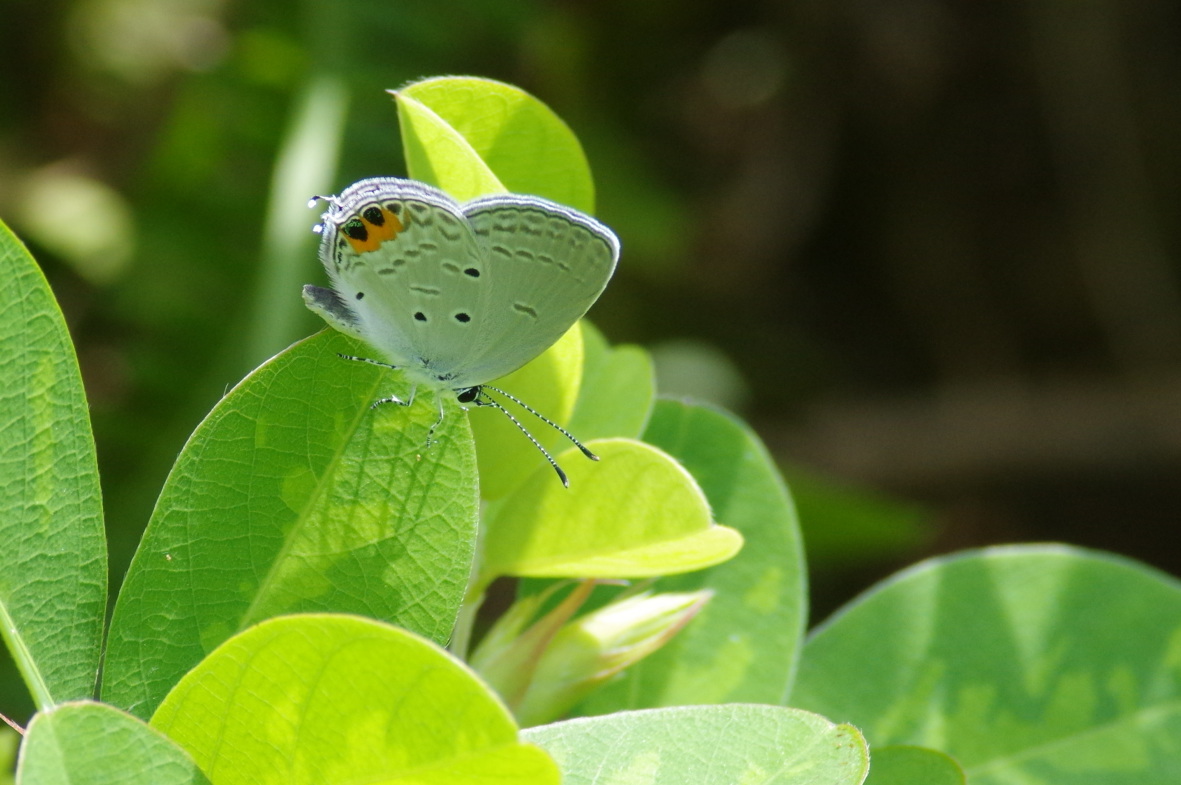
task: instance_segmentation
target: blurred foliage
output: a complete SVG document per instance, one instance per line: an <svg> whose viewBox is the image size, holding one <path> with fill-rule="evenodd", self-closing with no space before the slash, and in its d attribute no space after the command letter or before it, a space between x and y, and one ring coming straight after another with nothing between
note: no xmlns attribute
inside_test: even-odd
<svg viewBox="0 0 1181 785"><path fill-rule="evenodd" d="M275 254L303 256L305 282L321 282L310 210L301 229L293 216L315 192L335 192L361 177L404 173L393 105L384 91L425 75L471 73L517 84L547 102L578 134L596 175L598 215L624 239L621 270L591 316L611 339L666 345L674 388L742 405L775 451L869 481L883 474L859 460L860 435L802 448L777 428L834 403L1011 377L1031 386L1062 376L1115 380L1116 392L1181 370L1181 288L1178 284L1176 206L1181 194L1178 10L1161 0L1129 5L1106 0L1079 8L1048 2L957 7L926 0L773 3L768 0L441 2L150 0L7 0L0 9L0 214L27 241L49 277L75 337L94 417L116 588L169 467L194 425L251 366L318 327L311 313L288 325L265 318L267 301L300 293L269 266ZM1102 417L1132 409L1117 395L1097 416L1093 462L1079 468L1069 439L1037 470L1002 455L979 476L949 478L937 454L894 486L967 513L973 529L938 546L1099 531L1114 517L1174 525L1181 446L1165 438L1155 452L1123 447L1162 429ZM1143 538L1143 557L1177 571L1154 534ZM1120 532L1086 541L1125 552ZM1170 410L1176 384L1151 400ZM0 707L22 688L3 680ZM1116 477L1105 458L1125 455ZM961 426L1004 429L1004 421Z"/></svg>

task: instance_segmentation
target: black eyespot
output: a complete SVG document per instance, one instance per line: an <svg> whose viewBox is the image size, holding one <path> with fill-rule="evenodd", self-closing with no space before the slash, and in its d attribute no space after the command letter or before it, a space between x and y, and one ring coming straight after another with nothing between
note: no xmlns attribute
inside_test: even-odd
<svg viewBox="0 0 1181 785"><path fill-rule="evenodd" d="M360 242L366 241L368 237L368 232L361 220L354 218L346 223L343 227L343 232L349 237Z"/></svg>
<svg viewBox="0 0 1181 785"><path fill-rule="evenodd" d="M384 223L384 216L380 208L376 206L370 206L363 211L362 215L365 220L374 225L381 227Z"/></svg>
<svg viewBox="0 0 1181 785"><path fill-rule="evenodd" d="M464 270L464 273L470 277L476 278L480 277L480 271L475 268L468 268Z"/></svg>
<svg viewBox="0 0 1181 785"><path fill-rule="evenodd" d="M470 315L466 313L462 312L455 314L454 318L461 323L468 323L471 319Z"/></svg>
<svg viewBox="0 0 1181 785"><path fill-rule="evenodd" d="M414 318L418 321L423 322L427 322L427 317L423 312L419 311L414 314Z"/></svg>
<svg viewBox="0 0 1181 785"><path fill-rule="evenodd" d="M357 292L355 296L356 301L357 300L361 300L365 297L363 292Z"/></svg>
<svg viewBox="0 0 1181 785"><path fill-rule="evenodd" d="M386 209L395 215L400 215L402 211L402 204L398 202L390 202L385 205Z"/></svg>

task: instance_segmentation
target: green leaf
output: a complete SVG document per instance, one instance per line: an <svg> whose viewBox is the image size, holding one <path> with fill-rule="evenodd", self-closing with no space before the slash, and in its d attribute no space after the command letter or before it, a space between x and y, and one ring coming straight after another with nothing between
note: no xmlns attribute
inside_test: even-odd
<svg viewBox="0 0 1181 785"><path fill-rule="evenodd" d="M737 783L767 785L855 785L863 781L869 763L865 741L853 726L834 724L819 716L801 711L769 706L735 704L645 710L562 722L523 731L521 736L548 751L558 762L565 785L625 782L629 785L733 785Z"/></svg>
<svg viewBox="0 0 1181 785"><path fill-rule="evenodd" d="M100 488L88 408L75 355L63 317L41 271L20 241L0 222L0 430L0 626L0 632L39 708L44 710L61 701L93 696L98 671L106 600L107 565Z"/></svg>
<svg viewBox="0 0 1181 785"><path fill-rule="evenodd" d="M1116 557L1062 546L1028 546L987 549L924 562L872 589L821 627L807 643L793 703L860 726L873 745L911 744L934 748L956 757L974 785L1021 782L1162 785L1181 782L1177 739L1181 737L1181 584L1142 565Z"/></svg>
<svg viewBox="0 0 1181 785"><path fill-rule="evenodd" d="M203 785L210 782L184 751L158 731L149 727L140 720L107 705L87 702L63 704L49 712L36 714L29 727L21 752L17 775L17 785L111 785L115 783L130 785Z"/></svg>
<svg viewBox="0 0 1181 785"><path fill-rule="evenodd" d="M604 713L625 708L742 701L780 703L789 691L803 639L807 611L806 576L799 530L793 504L770 456L755 434L736 418L709 407L659 399L644 438L677 458L701 485L716 518L740 531L747 544L736 558L705 571L661 579L655 587L661 591L715 590L715 596L694 621L665 647L627 671L623 678L591 697L581 708L586 713Z"/></svg>
<svg viewBox="0 0 1181 785"><path fill-rule="evenodd" d="M639 438L651 414L655 392L655 380L651 362L646 351L637 346L622 345L611 348L602 335L591 323L584 319L581 323L584 349L582 380L574 413L567 427L581 441L614 437Z"/></svg>
<svg viewBox="0 0 1181 785"><path fill-rule="evenodd" d="M539 413L559 424L567 422L575 406L582 374L583 354L582 327L577 323L550 348L518 370L489 383L516 397ZM472 431L475 436L480 477L480 493L486 499L497 499L506 495L542 465L554 476L540 451L505 414L493 407L468 407ZM565 438L558 431L490 390L488 395L506 406L540 443L552 451L555 445L560 446Z"/></svg>
<svg viewBox="0 0 1181 785"><path fill-rule="evenodd" d="M462 202L484 194L505 191L538 195L588 213L594 212L594 189L587 160L575 135L565 123L539 100L516 87L488 79L468 77L441 77L420 81L395 92L409 176L433 183Z"/></svg>
<svg viewBox="0 0 1181 785"><path fill-rule="evenodd" d="M401 375L369 364L344 361L335 355L364 353L359 344L331 329L297 344L259 368L223 399L190 438L166 483L115 608L105 669L104 698L141 715L149 713L183 673L229 636L255 622L282 613L325 610L353 612L388 620L442 642L448 639L467 583L474 547L478 504L474 453L467 423L450 397L446 398L447 414L430 449L424 448L428 430L438 417L433 399L424 395L410 408L390 404L373 410L370 403L393 392L407 394Z"/></svg>
<svg viewBox="0 0 1181 785"><path fill-rule="evenodd" d="M588 445L602 460L592 463L573 448L558 457L569 473L570 487L564 488L547 468L537 470L528 481L496 507L486 527L482 585L495 576L628 578L653 576L700 569L729 559L741 548L742 538L735 530L712 523L706 499L692 477L672 458L652 446L624 438L595 441Z"/></svg>
<svg viewBox="0 0 1181 785"><path fill-rule="evenodd" d="M405 631L362 618L312 614L269 620L228 640L184 678L163 702L150 723L185 748L218 785L287 785L291 783L400 782L424 785L451 783L558 783L555 763L539 748L518 742L516 726L507 710L470 670L438 647Z"/></svg>
<svg viewBox="0 0 1181 785"><path fill-rule="evenodd" d="M404 155L411 178L434 184L462 202L487 194L502 193L508 191L464 136L428 106L405 94L395 93L403 141Z"/></svg>
<svg viewBox="0 0 1181 785"><path fill-rule="evenodd" d="M927 748L904 745L873 747L869 777L865 785L966 785L966 775L954 759L944 753Z"/></svg>

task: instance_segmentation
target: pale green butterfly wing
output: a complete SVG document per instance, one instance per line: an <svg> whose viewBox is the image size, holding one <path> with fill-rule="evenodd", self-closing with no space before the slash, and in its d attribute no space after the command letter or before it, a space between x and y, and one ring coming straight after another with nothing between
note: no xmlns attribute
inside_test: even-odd
<svg viewBox="0 0 1181 785"><path fill-rule="evenodd" d="M489 311L486 263L471 228L456 202L438 190L416 182L392 178L377 178L359 182L337 197L323 217L320 257L331 279L334 291L305 286L304 301L334 327L361 338L382 353L389 362L404 369L411 380L440 389L468 386L455 378L466 375L464 369L480 339L480 314Z"/></svg>
<svg viewBox="0 0 1181 785"><path fill-rule="evenodd" d="M493 195L466 202L461 208L477 238L488 274L480 282L488 285L487 311L478 312L479 336L456 379L456 386L472 386L486 383L521 367L559 339L596 301L612 275L619 255L619 242L610 230L585 214L538 197L515 195Z"/></svg>
<svg viewBox="0 0 1181 785"><path fill-rule="evenodd" d="M458 390L483 384L518 369L554 343L595 302L612 275L619 255L619 242L608 228L577 211L534 196L498 195L479 198L461 206L438 189L413 181L394 178L374 178L355 183L334 199L322 217L320 257L333 284L333 290L310 286L304 289L305 303L335 328L365 340L416 383Z"/></svg>

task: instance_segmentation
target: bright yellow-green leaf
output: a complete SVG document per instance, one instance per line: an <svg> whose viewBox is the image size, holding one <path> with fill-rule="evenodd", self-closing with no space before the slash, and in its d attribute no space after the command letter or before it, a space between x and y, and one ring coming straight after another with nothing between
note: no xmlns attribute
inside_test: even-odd
<svg viewBox="0 0 1181 785"><path fill-rule="evenodd" d="M485 534L484 579L496 576L635 578L698 570L729 559L741 548L742 538L738 531L712 523L708 503L696 482L673 458L651 446L628 438L595 441L588 445L602 460L591 463L572 448L558 457L570 477L570 489L565 488L546 470L539 469L494 511Z"/></svg>
<svg viewBox="0 0 1181 785"><path fill-rule="evenodd" d="M303 615L272 619L231 638L185 676L163 702L150 723L185 748L217 785L311 785L321 783L402 783L420 785L515 783L546 785L559 782L554 762L539 748L518 742L516 722L497 698L468 668L436 645L392 626L362 618L339 615Z"/></svg>
<svg viewBox="0 0 1181 785"><path fill-rule="evenodd" d="M488 79L468 77L437 77L412 84L396 92L407 164L411 177L432 182L461 200L500 190L538 195L591 214L594 209L594 188L586 158L575 135L557 115L542 102L516 87Z"/></svg>
<svg viewBox="0 0 1181 785"><path fill-rule="evenodd" d="M547 350L519 370L490 383L521 400L539 413L560 424L567 423L574 408L580 384L583 358L583 342L580 324L576 323L566 334ZM502 413L491 407L469 407L471 427L476 439L481 495L486 499L497 499L507 494L540 466L545 466L552 482L562 487L536 446ZM540 443L550 449L562 446L564 436L513 402L491 392L490 396L506 406Z"/></svg>
<svg viewBox="0 0 1181 785"><path fill-rule="evenodd" d="M582 321L584 352L582 382L574 412L568 428L581 440L615 437L639 438L651 415L655 393L655 380L651 361L646 351L637 346L625 345L611 347L599 331L587 320Z"/></svg>
<svg viewBox="0 0 1181 785"><path fill-rule="evenodd" d="M410 176L437 186L461 201L492 193L504 193L506 189L476 151L463 136L430 108L403 91L396 95L402 133L404 153Z"/></svg>

